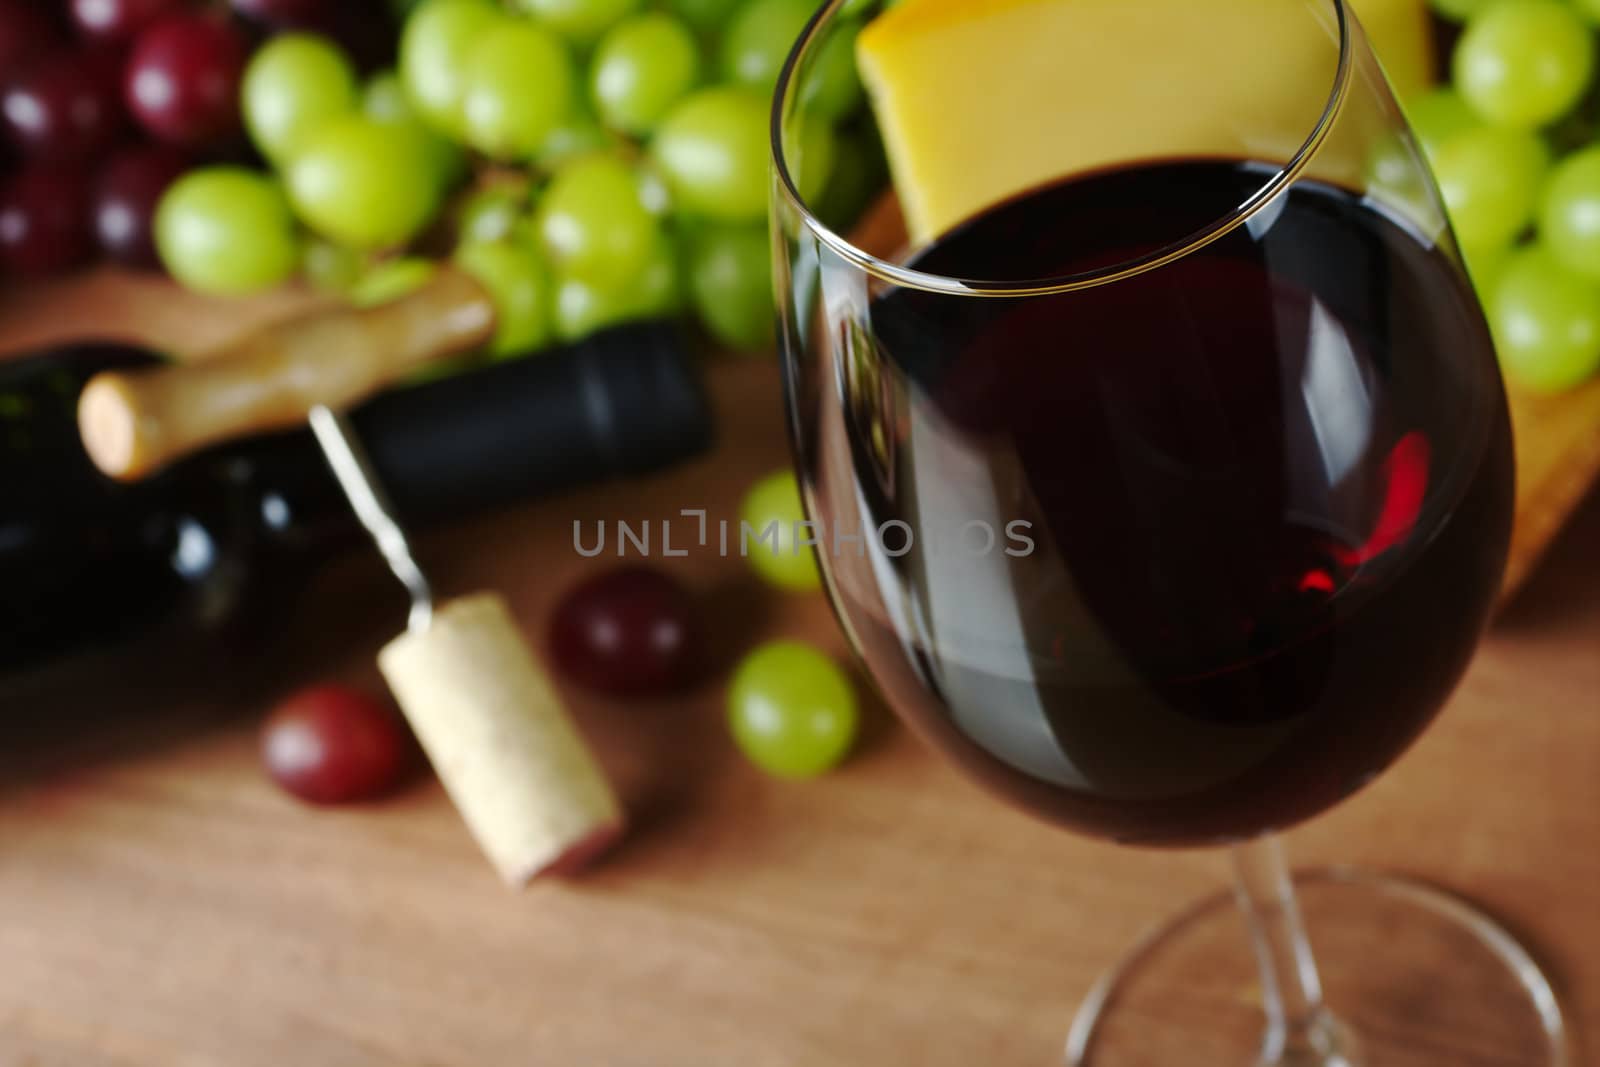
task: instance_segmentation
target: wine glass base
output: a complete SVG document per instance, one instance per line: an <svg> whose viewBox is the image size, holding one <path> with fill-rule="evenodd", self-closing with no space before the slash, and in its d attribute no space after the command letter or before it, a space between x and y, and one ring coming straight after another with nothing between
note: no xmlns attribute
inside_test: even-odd
<svg viewBox="0 0 1600 1067"><path fill-rule="evenodd" d="M1295 874L1294 882L1329 1008L1349 1036L1347 1057L1330 1063L1342 1067L1570 1067L1568 1041L1561 1010L1547 978L1522 946L1490 917L1449 894L1410 879L1338 867ZM1261 991L1248 935L1231 893L1221 893L1194 906L1146 936L1121 963L1098 982L1079 1011L1067 1042L1068 1067L1239 1067L1280 1061L1264 1057Z"/></svg>

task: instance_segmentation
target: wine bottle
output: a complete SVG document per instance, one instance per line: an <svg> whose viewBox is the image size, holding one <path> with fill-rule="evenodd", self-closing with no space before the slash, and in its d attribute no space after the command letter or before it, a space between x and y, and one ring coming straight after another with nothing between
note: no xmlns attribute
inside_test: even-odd
<svg viewBox="0 0 1600 1067"><path fill-rule="evenodd" d="M361 531L307 429L237 440L197 453L142 481L123 483L100 474L84 450L74 413L83 384L101 371L136 370L160 363L152 353L118 344L88 343L0 362L0 676L131 637L160 624L173 624L240 645L274 617L273 607L303 585L319 561L361 541ZM653 323L610 330L575 346L380 395L353 411L352 420L404 522L415 528L603 478L647 473L697 453L710 444L710 415L688 352L672 327Z"/></svg>

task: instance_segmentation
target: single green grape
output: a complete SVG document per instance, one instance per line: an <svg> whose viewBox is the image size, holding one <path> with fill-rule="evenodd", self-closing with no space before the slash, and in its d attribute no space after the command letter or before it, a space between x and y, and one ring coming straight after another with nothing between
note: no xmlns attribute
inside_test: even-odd
<svg viewBox="0 0 1600 1067"><path fill-rule="evenodd" d="M1539 228L1541 239L1554 257L1570 270L1577 272L1592 281L1600 282L1600 145L1572 154L1556 166L1545 188L1539 215Z"/></svg>
<svg viewBox="0 0 1600 1067"><path fill-rule="evenodd" d="M425 122L440 131L459 138L465 131L463 107L467 78L471 70L471 58L481 36L492 27L503 24L508 18L492 0L425 0L405 22L399 46L399 73L409 98Z"/></svg>
<svg viewBox="0 0 1600 1067"><path fill-rule="evenodd" d="M1430 161L1446 142L1456 136L1483 125L1483 121L1454 88L1441 85L1425 93L1405 105L1404 110L1411 129Z"/></svg>
<svg viewBox="0 0 1600 1067"><path fill-rule="evenodd" d="M692 235L688 242L688 269L689 287L698 316L709 332L722 344L744 350L770 349L774 339L775 317L771 270L770 238L764 224L743 224L735 226L709 225Z"/></svg>
<svg viewBox="0 0 1600 1067"><path fill-rule="evenodd" d="M461 148L429 126L420 118L406 94L398 75L391 71L373 75L363 91L361 106L367 116L380 123L411 126L415 128L426 144L434 172L438 175L440 190L448 190L456 186L467 174L468 162Z"/></svg>
<svg viewBox="0 0 1600 1067"><path fill-rule="evenodd" d="M209 294L236 295L267 289L292 277L300 261L300 246L293 216L279 184L266 175L242 167L220 166L191 171L170 186L160 200L154 220L155 241L164 266L175 279L188 288Z"/></svg>
<svg viewBox="0 0 1600 1067"><path fill-rule="evenodd" d="M325 240L313 238L305 242L302 255L301 270L307 282L320 291L337 293L348 291L361 277L366 269L365 257L357 251Z"/></svg>
<svg viewBox="0 0 1600 1067"><path fill-rule="evenodd" d="M350 288L347 295L352 305L359 308L374 307L392 302L406 296L425 285L436 274L437 266L433 261L418 257L401 257L383 261L373 266Z"/></svg>
<svg viewBox="0 0 1600 1067"><path fill-rule="evenodd" d="M728 221L753 221L765 217L768 175L768 105L765 95L747 88L720 86L697 90L679 102L659 126L651 146L652 157L680 212Z"/></svg>
<svg viewBox="0 0 1600 1067"><path fill-rule="evenodd" d="M634 135L644 135L654 128L675 102L693 86L699 73L699 47L690 29L681 21L665 13L653 12L633 16L612 27L599 44L590 69L590 95L601 118L612 128Z"/></svg>
<svg viewBox="0 0 1600 1067"><path fill-rule="evenodd" d="M1502 368L1510 382L1537 392L1558 392L1574 387L1600 371L1600 288L1562 266L1544 247L1535 244L1514 254L1502 271L1487 308Z"/></svg>
<svg viewBox="0 0 1600 1067"><path fill-rule="evenodd" d="M361 249L376 250L404 245L431 221L439 205L439 185L422 131L409 126L379 123L363 115L354 114L326 121L304 139L286 175L291 199L298 215L322 236Z"/></svg>
<svg viewBox="0 0 1600 1067"><path fill-rule="evenodd" d="M843 23L834 27L803 74L800 89L801 103L821 118L836 121L855 113L864 101L864 93L855 58L855 44L861 28L859 24Z"/></svg>
<svg viewBox="0 0 1600 1067"><path fill-rule="evenodd" d="M529 196L526 186L513 183L498 183L476 190L461 203L457 218L458 243L467 244L488 243L510 239L517 231L529 207Z"/></svg>
<svg viewBox="0 0 1600 1067"><path fill-rule="evenodd" d="M699 32L705 34L720 34L734 14L742 6L743 0L667 0L665 7Z"/></svg>
<svg viewBox="0 0 1600 1067"><path fill-rule="evenodd" d="M741 504L740 550L757 572L772 584L791 591L814 591L822 587L821 575L812 548L800 544L806 533L804 512L796 478L792 471L783 470L764 478L748 491Z"/></svg>
<svg viewBox="0 0 1600 1067"><path fill-rule="evenodd" d="M496 334L490 346L491 355L498 357L518 356L537 350L546 344L552 332L552 284L549 270L535 249L519 240L460 245L455 256L456 263L487 289L494 301L496 312Z"/></svg>
<svg viewBox="0 0 1600 1067"><path fill-rule="evenodd" d="M356 74L350 61L335 43L314 34L292 33L272 38L257 50L246 69L241 86L241 110L254 144L267 158L280 165L290 158L298 140L322 121L354 110L356 103Z"/></svg>
<svg viewBox="0 0 1600 1067"><path fill-rule="evenodd" d="M1588 27L1567 4L1553 0L1501 0L1471 18L1457 45L1452 64L1453 80L1464 99L1480 114L1492 122L1529 128L1540 126L1560 118L1576 104L1592 80L1594 68L1594 44Z"/></svg>
<svg viewBox="0 0 1600 1067"><path fill-rule="evenodd" d="M1530 131L1487 126L1466 131L1448 140L1434 156L1433 169L1453 225L1463 245L1482 249L1509 244L1532 220L1542 179L1549 163L1549 154L1542 141Z"/></svg>
<svg viewBox="0 0 1600 1067"><path fill-rule="evenodd" d="M575 66L564 42L549 29L529 20L506 20L491 27L481 35L469 61L462 104L465 138L472 147L497 160L520 160L534 157L554 130L573 115L575 100Z"/></svg>
<svg viewBox="0 0 1600 1067"><path fill-rule="evenodd" d="M657 223L641 201L637 176L627 164L608 154L575 159L558 171L541 197L536 214L537 228L544 253L560 273L608 289L618 286L639 273L656 240Z"/></svg>
<svg viewBox="0 0 1600 1067"><path fill-rule="evenodd" d="M750 0L734 16L722 40L719 56L721 72L727 81L748 86L770 94L775 86L784 63L815 9L810 0Z"/></svg>
<svg viewBox="0 0 1600 1067"><path fill-rule="evenodd" d="M606 30L640 7L642 0L514 0L514 6L535 15L538 19L569 39L580 44L590 44L597 40Z"/></svg>
<svg viewBox="0 0 1600 1067"><path fill-rule="evenodd" d="M765 644L744 658L734 672L728 692L729 727L736 743L750 761L769 774L788 779L813 778L839 766L854 745L860 725L856 694L848 676L832 659L809 645L788 640Z"/></svg>

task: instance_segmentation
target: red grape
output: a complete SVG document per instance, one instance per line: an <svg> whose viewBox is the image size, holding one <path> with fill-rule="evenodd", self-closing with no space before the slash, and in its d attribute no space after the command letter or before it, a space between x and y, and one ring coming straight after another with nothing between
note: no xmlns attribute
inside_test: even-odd
<svg viewBox="0 0 1600 1067"><path fill-rule="evenodd" d="M0 192L0 265L19 274L48 274L71 268L89 257L93 247L88 221L89 192L82 168L34 166L12 177Z"/></svg>
<svg viewBox="0 0 1600 1067"><path fill-rule="evenodd" d="M0 120L8 137L31 158L59 162L92 160L111 148L127 129L128 119L121 100L121 58L106 49L75 53L57 52L28 68L0 92Z"/></svg>
<svg viewBox="0 0 1600 1067"><path fill-rule="evenodd" d="M153 216L162 195L173 181L188 169L193 161L179 149L157 144L130 148L113 157L101 172L95 190L92 215L100 247L113 258L130 266L156 268L160 266L152 235Z"/></svg>
<svg viewBox="0 0 1600 1067"><path fill-rule="evenodd" d="M0 0L0 75L6 75L23 67L30 58L52 50L63 41L59 27L49 12L49 6L39 0Z"/></svg>
<svg viewBox="0 0 1600 1067"><path fill-rule="evenodd" d="M285 791L315 804L338 804L372 799L393 791L413 764L414 747L401 718L387 706L358 691L335 685L321 685L302 691L281 704L267 719L261 735L261 756L268 773Z"/></svg>
<svg viewBox="0 0 1600 1067"><path fill-rule="evenodd" d="M692 597L679 583L659 572L640 566L622 568L586 581L569 592L556 609L549 637L555 664L573 679L597 691L624 696L644 696L681 691L696 680L703 663L703 642Z"/></svg>
<svg viewBox="0 0 1600 1067"><path fill-rule="evenodd" d="M128 108L153 135L168 142L197 146L225 138L239 130L238 89L250 48L243 34L226 20L203 13L171 15L151 25L138 38L126 69L125 90Z"/></svg>
<svg viewBox="0 0 1600 1067"><path fill-rule="evenodd" d="M184 0L71 0L71 13L76 24L85 35L104 40L127 40L157 18L180 7Z"/></svg>

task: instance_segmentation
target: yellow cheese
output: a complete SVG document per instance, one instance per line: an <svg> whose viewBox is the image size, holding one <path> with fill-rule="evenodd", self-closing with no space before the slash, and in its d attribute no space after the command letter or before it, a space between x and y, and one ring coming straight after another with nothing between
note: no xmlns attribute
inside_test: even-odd
<svg viewBox="0 0 1600 1067"><path fill-rule="evenodd" d="M878 119L912 238L925 241L1000 199L1060 176L1117 163L1192 155L1227 155L1285 162L1314 127L1334 80L1338 49L1329 6L1320 24L1311 18L1315 5L1282 0L905 0L873 21L858 37L858 61ZM1431 54L1424 0L1356 0L1355 6L1397 89L1405 95L1431 82ZM1376 94L1357 89L1358 102L1318 160L1318 174L1347 181L1360 173L1366 150L1384 120ZM1357 82L1374 74L1357 67Z"/></svg>

